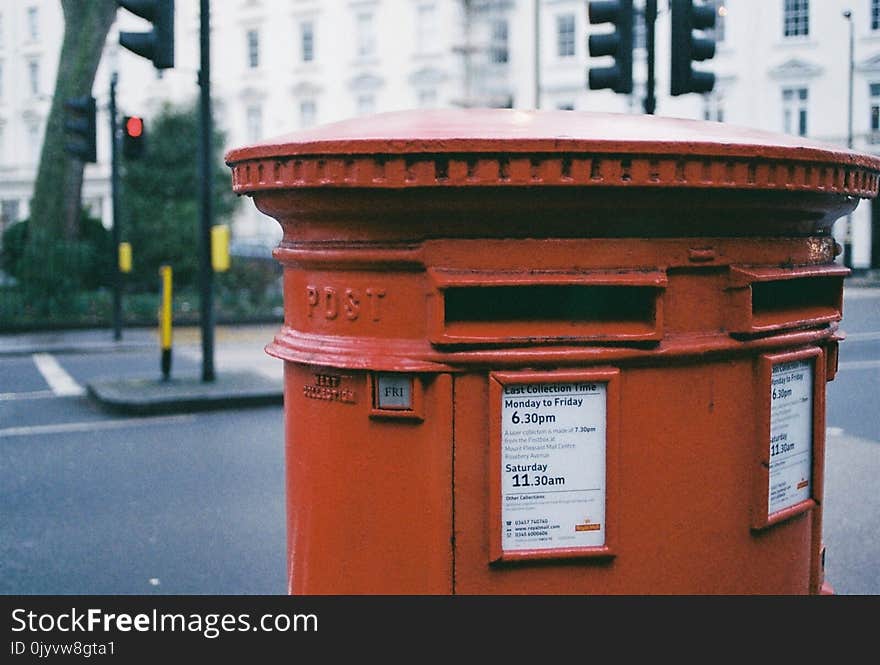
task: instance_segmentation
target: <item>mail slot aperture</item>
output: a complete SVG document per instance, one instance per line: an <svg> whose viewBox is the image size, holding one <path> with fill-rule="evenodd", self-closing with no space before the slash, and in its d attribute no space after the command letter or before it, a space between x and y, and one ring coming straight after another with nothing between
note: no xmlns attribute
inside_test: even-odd
<svg viewBox="0 0 880 665"><path fill-rule="evenodd" d="M497 344L527 342L627 341L638 342L658 341L662 336L662 296L667 277L661 272L629 272L570 275L563 273L532 273L520 275L507 274L434 271L432 276L437 287L432 340L435 344Z"/></svg>
<svg viewBox="0 0 880 665"><path fill-rule="evenodd" d="M839 321L842 316L842 301L843 279L850 272L847 267L835 265L822 265L791 268L759 268L731 267L731 285L729 291L731 300L728 312L728 328L732 335L753 335L779 330L821 325Z"/></svg>

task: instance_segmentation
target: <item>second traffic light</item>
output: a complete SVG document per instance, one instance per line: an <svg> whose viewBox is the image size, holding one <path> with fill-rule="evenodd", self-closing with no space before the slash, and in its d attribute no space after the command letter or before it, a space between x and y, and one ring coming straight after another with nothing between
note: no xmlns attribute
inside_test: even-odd
<svg viewBox="0 0 880 665"><path fill-rule="evenodd" d="M588 84L590 89L611 89L618 93L631 94L633 87L632 71L633 67L633 0L602 0L588 2L588 15L591 24L610 23L614 25L614 32L590 35L588 41L589 54L591 57L610 56L614 57L614 63L609 66L589 69Z"/></svg>
<svg viewBox="0 0 880 665"><path fill-rule="evenodd" d="M72 139L65 144L65 151L83 162L96 163L96 99L90 95L85 97L71 98L67 99L64 104L66 112L64 127L65 131Z"/></svg>
<svg viewBox="0 0 880 665"><path fill-rule="evenodd" d="M124 157L128 159L138 159L143 156L144 148L145 135L143 119L138 116L125 116L123 119L123 135L122 152Z"/></svg>
<svg viewBox="0 0 880 665"><path fill-rule="evenodd" d="M157 69L173 68L174 64L174 0L116 0L120 6L151 22L154 28L148 32L120 32L119 42L125 48L152 61Z"/></svg>
<svg viewBox="0 0 880 665"><path fill-rule="evenodd" d="M715 4L694 4L694 0L671 0L671 95L675 96L693 92L702 94L713 90L716 76L711 72L695 71L692 66L694 61L702 61L710 59L715 56L715 40L708 37L694 35L695 30L707 30L715 27Z"/></svg>

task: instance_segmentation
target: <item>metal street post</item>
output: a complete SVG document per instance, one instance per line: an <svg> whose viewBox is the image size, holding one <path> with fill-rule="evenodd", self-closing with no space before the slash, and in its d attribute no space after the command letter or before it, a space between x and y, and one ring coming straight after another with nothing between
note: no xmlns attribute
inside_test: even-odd
<svg viewBox="0 0 880 665"><path fill-rule="evenodd" d="M644 100L644 108L646 114L654 114L656 109L655 84L655 26L657 15L657 0L646 0L644 11L646 36L647 66L646 96Z"/></svg>
<svg viewBox="0 0 880 665"><path fill-rule="evenodd" d="M854 60L854 26L852 18L852 12L849 10L844 10L843 17L849 22L849 58L848 81L848 91L847 148L853 149L853 129L852 125L853 117L853 82ZM852 214L847 214L844 238L843 262L846 267L852 268Z"/></svg>
<svg viewBox="0 0 880 665"><path fill-rule="evenodd" d="M212 121L210 91L210 0L200 0L200 67L198 78L200 89L200 131L199 142L200 216L200 309L202 352L202 382L211 382L215 380L214 361L214 337L213 272L211 262L211 231L213 214L212 207L212 161L211 157Z"/></svg>
<svg viewBox="0 0 880 665"><path fill-rule="evenodd" d="M113 320L114 340L119 341L122 336L122 306L121 302L122 276L119 264L118 255L121 239L119 200L119 189L120 183L118 157L117 124L116 89L118 74L113 71L110 84L109 113L111 157L111 193L112 215L112 236L114 251L116 255L114 263L113 294Z"/></svg>
<svg viewBox="0 0 880 665"><path fill-rule="evenodd" d="M541 108L541 81L540 70L540 14L541 4L540 0L534 0L534 26L535 34L534 47L535 51L534 56L534 107L536 110Z"/></svg>

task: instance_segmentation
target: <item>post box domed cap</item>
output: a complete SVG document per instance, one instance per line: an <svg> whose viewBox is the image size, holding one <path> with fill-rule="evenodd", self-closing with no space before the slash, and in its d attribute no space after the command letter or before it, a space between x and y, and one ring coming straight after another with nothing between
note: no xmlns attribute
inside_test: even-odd
<svg viewBox="0 0 880 665"><path fill-rule="evenodd" d="M366 187L549 185L661 186L817 190L872 198L878 193L879 157L808 139L721 123L654 116L567 111L525 111L506 109L449 109L391 112L328 124L228 151L225 162L233 169L233 187L237 193L276 188L352 186Z"/></svg>

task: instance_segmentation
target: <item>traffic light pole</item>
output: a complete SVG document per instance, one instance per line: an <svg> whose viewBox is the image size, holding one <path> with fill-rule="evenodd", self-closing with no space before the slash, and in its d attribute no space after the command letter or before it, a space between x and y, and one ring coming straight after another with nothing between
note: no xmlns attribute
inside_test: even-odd
<svg viewBox="0 0 880 665"><path fill-rule="evenodd" d="M201 294L200 300L201 314L202 356L202 382L211 382L215 381L214 362L214 318L213 295L213 271L211 263L212 191L212 171L211 148L213 132L210 93L210 0L200 0L200 68L198 78L200 89L200 135L199 139L200 187L200 272Z"/></svg>
<svg viewBox="0 0 880 665"><path fill-rule="evenodd" d="M848 79L848 115L847 146L851 151L853 147L853 82L854 60L854 27L851 10L847 10L842 14L847 20L849 24L849 56ZM852 215L851 213L846 216L846 223L844 232L843 263L846 267L853 268L852 253Z"/></svg>
<svg viewBox="0 0 880 665"><path fill-rule="evenodd" d="M646 96L644 100L644 109L646 114L654 114L656 109L655 84L655 26L657 15L657 0L646 0L644 9L645 15L647 67Z"/></svg>
<svg viewBox="0 0 880 665"><path fill-rule="evenodd" d="M111 76L109 102L110 143L111 149L111 195L112 217L112 240L115 254L113 288L113 320L114 340L119 341L122 336L122 305L121 301L122 279L118 255L121 239L119 200L119 189L120 181L119 176L117 124L116 89L118 76L115 71Z"/></svg>
<svg viewBox="0 0 880 665"><path fill-rule="evenodd" d="M540 46L541 42L540 33L541 27L540 22L541 0L534 0L534 28L535 32L534 47L535 51L534 56L534 108L537 110L541 108L541 69Z"/></svg>

